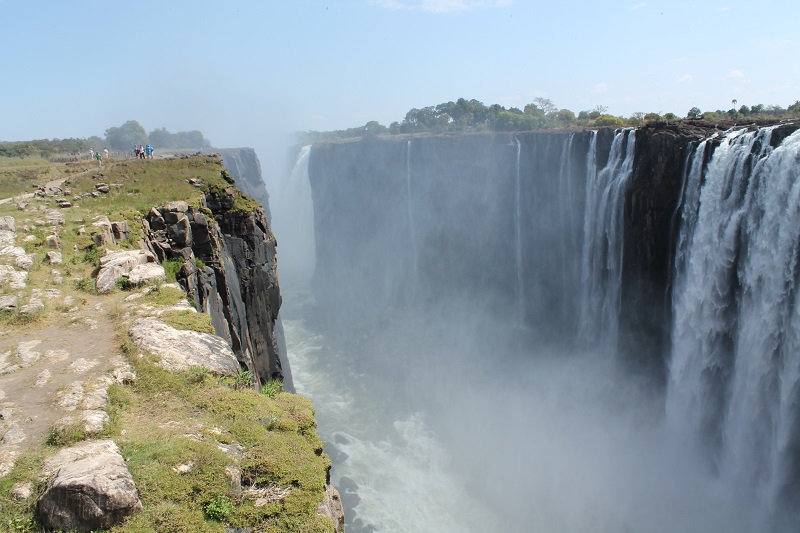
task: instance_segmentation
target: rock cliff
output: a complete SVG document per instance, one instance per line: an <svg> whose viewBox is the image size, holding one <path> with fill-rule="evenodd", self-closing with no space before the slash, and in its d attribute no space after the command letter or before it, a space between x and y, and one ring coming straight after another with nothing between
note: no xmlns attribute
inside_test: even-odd
<svg viewBox="0 0 800 533"><path fill-rule="evenodd" d="M252 374L254 381L261 384L271 380L283 380L291 391L291 381L286 379L278 345L275 334L275 325L281 301L277 276L276 245L264 212L260 208L245 210L236 208L233 188L205 194L203 208L190 207L186 202L174 202L152 209L144 223L148 246L161 261L178 260L181 265L177 277L198 309L210 315L216 333L229 342L237 358Z"/></svg>

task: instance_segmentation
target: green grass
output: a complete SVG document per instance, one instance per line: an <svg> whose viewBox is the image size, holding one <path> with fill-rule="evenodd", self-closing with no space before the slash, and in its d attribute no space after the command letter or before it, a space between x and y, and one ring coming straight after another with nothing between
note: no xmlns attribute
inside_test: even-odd
<svg viewBox="0 0 800 533"><path fill-rule="evenodd" d="M117 438L140 492L145 511L113 530L118 532L157 531L220 531L220 522L236 527L251 527L255 531L293 531L328 532L333 529L330 521L317 516L315 510L323 496L325 479L331 461L322 452L322 443L315 431L314 412L308 399L280 392L274 399L248 388L234 389L213 379L198 378L199 370L171 373L140 360L135 363L138 380L119 401L120 390L112 393L112 402L119 411L120 425L129 428L127 436ZM236 465L237 461L217 448L216 442L240 444L245 453L238 463L244 487L274 485L290 489L285 501L256 508L252 500L230 492L225 468ZM188 422L202 438L186 438L187 428L175 428L165 423L179 418L181 413L191 413ZM192 463L190 472L181 474L174 470L177 466ZM191 529L181 529L183 524L191 524Z"/></svg>
<svg viewBox="0 0 800 533"><path fill-rule="evenodd" d="M188 309L186 310L171 310L163 312L159 317L161 321L176 329L183 330L197 331L197 332L214 334L215 332L211 322L211 316Z"/></svg>

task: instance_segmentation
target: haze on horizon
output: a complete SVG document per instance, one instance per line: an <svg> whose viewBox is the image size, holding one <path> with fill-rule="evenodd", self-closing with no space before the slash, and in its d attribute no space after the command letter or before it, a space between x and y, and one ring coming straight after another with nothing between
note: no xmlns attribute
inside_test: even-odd
<svg viewBox="0 0 800 533"><path fill-rule="evenodd" d="M184 0L162 3L151 0L127 3L0 0L0 18L7 22L1 36L6 74L0 101L0 141L99 136L108 128L136 119L149 131L162 127L172 131L200 130L217 147L254 146L268 175L276 171L271 160L284 151L288 132L353 128L375 119L385 125L402 120L408 110L463 98L521 108L538 97L549 98L556 106L576 112L604 104L612 114L626 116L636 112L672 112L682 117L694 105L703 110L728 109L735 98L740 104L789 105L800 98L800 71L795 66L800 44L796 28L800 5L792 0L767 0L757 5L741 0L633 0L598 3L585 1L537 3L520 0L348 0L279 2Z"/></svg>

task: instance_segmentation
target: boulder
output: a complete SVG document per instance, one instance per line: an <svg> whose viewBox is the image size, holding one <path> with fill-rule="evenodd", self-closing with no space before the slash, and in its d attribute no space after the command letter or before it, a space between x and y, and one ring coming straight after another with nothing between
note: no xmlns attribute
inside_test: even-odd
<svg viewBox="0 0 800 533"><path fill-rule="evenodd" d="M129 227L128 222L123 220L124 221L117 221L111 222L111 227L113 235L117 242L121 242L130 237L131 233Z"/></svg>
<svg viewBox="0 0 800 533"><path fill-rule="evenodd" d="M28 273L24 271L18 271L9 265L0 265L0 285L8 283L10 288L18 290L26 288L26 282Z"/></svg>
<svg viewBox="0 0 800 533"><path fill-rule="evenodd" d="M0 255L7 255L12 257L16 265L26 271L29 271L33 266L34 262L34 258L33 254L27 254L23 248L12 246L4 246L0 251Z"/></svg>
<svg viewBox="0 0 800 533"><path fill-rule="evenodd" d="M187 216L182 213L178 213L177 219L172 223L169 216L176 213L167 213L166 221L169 224L167 228L167 233L172 242L174 247L178 248L182 248L190 246L192 241L191 225Z"/></svg>
<svg viewBox="0 0 800 533"><path fill-rule="evenodd" d="M92 232L92 238L96 245L101 246L108 244L114 244L115 242L112 230L112 226L110 220L105 216L97 217L97 221L91 224L97 229Z"/></svg>
<svg viewBox="0 0 800 533"><path fill-rule="evenodd" d="M15 241L16 233L11 231L5 230L0 229L0 246L13 246ZM31 237L34 242L37 238L31 235L25 236L25 242L31 242Z"/></svg>
<svg viewBox="0 0 800 533"><path fill-rule="evenodd" d="M0 311L12 311L16 309L18 305L18 297L14 295L4 295L0 297Z"/></svg>
<svg viewBox="0 0 800 533"><path fill-rule="evenodd" d="M46 216L46 220L49 225L65 225L65 219L64 215L57 210L47 210L45 216Z"/></svg>
<svg viewBox="0 0 800 533"><path fill-rule="evenodd" d="M143 265L138 265L131 270L128 275L128 281L130 284L135 286L148 285L155 281L166 281L166 274L163 266L157 263L148 263Z"/></svg>
<svg viewBox="0 0 800 533"><path fill-rule="evenodd" d="M2 216L0 219L0 230L12 232L16 232L16 222L14 217L10 216Z"/></svg>
<svg viewBox="0 0 800 533"><path fill-rule="evenodd" d="M45 247L60 250L62 247L60 240L57 234L50 234L45 239Z"/></svg>
<svg viewBox="0 0 800 533"><path fill-rule="evenodd" d="M205 366L211 373L221 375L235 375L240 371L241 367L229 345L220 336L192 331L178 330L169 326L155 318L148 317L139 319L130 327L129 334L137 346L160 357L156 364L170 371L184 371L193 366Z"/></svg>
<svg viewBox="0 0 800 533"><path fill-rule="evenodd" d="M63 260L61 252L51 251L46 253L46 258L47 262L53 265L62 264Z"/></svg>
<svg viewBox="0 0 800 533"><path fill-rule="evenodd" d="M142 510L142 505L133 479L124 460L112 440L86 443L63 450L45 464L45 476L49 472L55 472L37 503L36 515L41 524L48 530L66 530L89 531L110 528L123 521L126 517Z"/></svg>
<svg viewBox="0 0 800 533"><path fill-rule="evenodd" d="M45 307L43 301L38 298L30 298L29 303L22 306L19 310L20 314L31 314L43 311Z"/></svg>
<svg viewBox="0 0 800 533"><path fill-rule="evenodd" d="M173 201L167 203L164 207L164 212L175 212L186 213L189 207L187 201Z"/></svg>
<svg viewBox="0 0 800 533"><path fill-rule="evenodd" d="M133 269L137 266L156 262L156 257L151 252L144 250L127 250L129 251L110 252L100 260L100 269L97 275L96 284L98 292L107 292L114 289L117 281L124 276L128 276Z"/></svg>

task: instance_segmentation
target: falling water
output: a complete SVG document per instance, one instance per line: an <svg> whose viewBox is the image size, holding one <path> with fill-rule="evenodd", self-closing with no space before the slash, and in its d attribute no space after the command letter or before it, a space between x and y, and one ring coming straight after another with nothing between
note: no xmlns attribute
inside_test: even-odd
<svg viewBox="0 0 800 533"><path fill-rule="evenodd" d="M308 175L308 168L311 150L311 144L300 149L297 160L288 179L273 202L273 211L274 219L272 225L275 234L280 236L280 244L278 250L282 290L288 290L291 284L306 284L313 273L315 253L314 228L314 218L311 188Z"/></svg>
<svg viewBox="0 0 800 533"><path fill-rule="evenodd" d="M520 323L524 321L525 317L524 302L524 289L523 266L521 224L522 218L520 173L521 149L522 145L518 138L515 138L516 146L516 163L515 186L515 215L514 219L515 229L515 261L517 318Z"/></svg>
<svg viewBox="0 0 800 533"><path fill-rule="evenodd" d="M797 287L800 219L800 131L795 132L773 151L771 144L772 127L752 132L740 130L727 133L717 146L705 172L701 176L704 144L697 147L688 170L675 276L673 342L667 398L667 415L670 426L688 432L705 451L719 477L741 494L752 496L770 510L780 498L797 500L786 483L797 474L797 457L791 448L796 445L800 379L800 323Z"/></svg>
<svg viewBox="0 0 800 533"><path fill-rule="evenodd" d="M627 183L632 173L635 143L635 129L620 129L615 132L607 165L598 173L590 172L586 186L586 210L584 220L584 240L581 261L582 268L581 283L581 310L580 337L586 346L600 346L613 352L616 348L622 268L624 197ZM593 135L592 148L596 145Z"/></svg>
<svg viewBox="0 0 800 533"><path fill-rule="evenodd" d="M408 221L409 237L412 271L411 289L412 293L416 290L418 282L419 272L419 263L417 239L414 221L411 169L411 149L412 143L409 139L406 144L406 160L405 164L406 176L407 204Z"/></svg>

